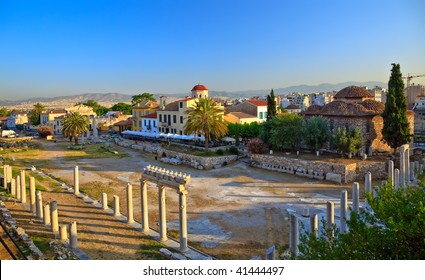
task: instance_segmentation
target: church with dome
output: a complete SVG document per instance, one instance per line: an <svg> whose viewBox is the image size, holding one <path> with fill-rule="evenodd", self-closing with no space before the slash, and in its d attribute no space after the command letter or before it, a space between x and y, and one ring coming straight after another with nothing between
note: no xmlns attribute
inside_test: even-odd
<svg viewBox="0 0 425 280"><path fill-rule="evenodd" d="M381 115L384 110L384 104L374 100L373 96L365 88L354 86L349 86L339 91L334 97L335 100L323 106L315 105L310 106L303 114L306 118L314 116L321 116L328 120L330 126L331 132L336 132L337 128L345 129L359 129L365 145L365 152L369 153L373 151L386 152L390 152L391 148L383 139L382 133L383 123L383 119ZM413 111L408 111L407 116L410 124L410 128L413 134L414 116Z"/></svg>

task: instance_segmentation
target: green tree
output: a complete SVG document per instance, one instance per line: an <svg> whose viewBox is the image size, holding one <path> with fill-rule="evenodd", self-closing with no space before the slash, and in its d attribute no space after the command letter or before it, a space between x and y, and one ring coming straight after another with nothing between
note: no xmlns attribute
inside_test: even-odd
<svg viewBox="0 0 425 280"><path fill-rule="evenodd" d="M132 105L124 103L116 103L118 104L114 104L111 108L112 111L118 111L126 115L132 115Z"/></svg>
<svg viewBox="0 0 425 280"><path fill-rule="evenodd" d="M242 124L234 123L228 123L227 126L228 128L227 135L231 137L235 138L236 142L236 146L239 146L240 144L240 139L244 128Z"/></svg>
<svg viewBox="0 0 425 280"><path fill-rule="evenodd" d="M388 84L388 88L387 99L384 111L382 115L384 123L382 131L383 137L390 147L394 149L394 155L396 152L396 148L411 141L411 137L410 126L407 117L407 103L404 94L404 85L400 69L400 65L392 63L391 75Z"/></svg>
<svg viewBox="0 0 425 280"><path fill-rule="evenodd" d="M274 94L274 90L272 89L270 93L267 97L267 120L271 120L272 119L276 116L277 112L276 99Z"/></svg>
<svg viewBox="0 0 425 280"><path fill-rule="evenodd" d="M202 98L197 101L195 105L192 109L185 111L188 115L186 123L184 127L184 134L201 134L205 136L205 151L208 152L208 145L210 137L217 138L226 135L228 128L223 118L224 111L217 106L219 105L210 98Z"/></svg>
<svg viewBox="0 0 425 280"><path fill-rule="evenodd" d="M84 133L88 130L89 122L88 118L85 116L80 115L78 112L74 112L62 119L62 132L65 137L69 137L69 139L71 142L73 137L76 145L78 144L78 137L80 133Z"/></svg>
<svg viewBox="0 0 425 280"><path fill-rule="evenodd" d="M273 123L272 120L267 120L269 121L264 122L259 125L259 138L270 147L271 147L270 139L271 137L271 131L273 127Z"/></svg>
<svg viewBox="0 0 425 280"><path fill-rule="evenodd" d="M252 139L253 138L258 138L259 136L259 126L258 122L252 122L250 123L244 123L243 126L242 134L242 138Z"/></svg>
<svg viewBox="0 0 425 280"><path fill-rule="evenodd" d="M302 127L303 121L301 116L297 114L287 114L283 115L280 115L272 119L272 125L271 134L269 142L274 149L293 149L299 146L302 140Z"/></svg>
<svg viewBox="0 0 425 280"><path fill-rule="evenodd" d="M152 101L156 102L156 100L153 95L153 94L145 92L144 93L132 96L132 100L131 104L134 106L136 104L146 100L148 101Z"/></svg>
<svg viewBox="0 0 425 280"><path fill-rule="evenodd" d="M352 212L347 222L349 229L348 233L342 233L336 230L333 238L329 231L318 238L313 235L301 235L299 248L300 254L297 259L317 259L336 260L353 259L382 260L391 260L414 259L421 260L425 258L425 186L423 178L417 187L400 188L395 190L393 186L388 182L379 188L374 195L367 193L366 195L371 211L361 209L360 213Z"/></svg>
<svg viewBox="0 0 425 280"><path fill-rule="evenodd" d="M99 116L103 115L108 112L110 108L105 107L101 105L94 100L88 100L82 104L93 108L93 111Z"/></svg>
<svg viewBox="0 0 425 280"><path fill-rule="evenodd" d="M303 141L308 147L312 149L319 150L323 145L325 143L329 140L330 134L329 124L328 124L327 120L320 116L315 116L306 120L303 125Z"/></svg>
<svg viewBox="0 0 425 280"><path fill-rule="evenodd" d="M342 157L344 156L344 153L348 153L349 157L354 153L358 152L362 148L363 144L363 140L360 132L356 127L354 130L350 130L338 128L336 132L332 138L332 143L333 148L340 152Z"/></svg>
<svg viewBox="0 0 425 280"><path fill-rule="evenodd" d="M7 108L4 107L0 109L0 117L4 117L9 116L10 112Z"/></svg>
<svg viewBox="0 0 425 280"><path fill-rule="evenodd" d="M45 109L45 108L41 103L37 103L33 105L33 110L31 110L29 114L30 116L30 120L33 125L39 125L40 123L40 116L43 112Z"/></svg>

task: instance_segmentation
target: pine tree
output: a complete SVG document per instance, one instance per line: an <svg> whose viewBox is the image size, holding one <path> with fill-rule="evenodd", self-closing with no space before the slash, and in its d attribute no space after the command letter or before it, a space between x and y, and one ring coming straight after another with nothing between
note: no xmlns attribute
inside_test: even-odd
<svg viewBox="0 0 425 280"><path fill-rule="evenodd" d="M274 93L274 92L273 88L270 93L267 97L267 120L270 120L276 116L277 112L276 105L276 101Z"/></svg>
<svg viewBox="0 0 425 280"><path fill-rule="evenodd" d="M411 139L410 126L407 117L407 103L404 94L404 85L400 69L400 65L393 62L390 79L388 83L388 93L384 111L382 115L384 122L382 131L383 137L390 147L394 149L394 155L398 146L408 143Z"/></svg>

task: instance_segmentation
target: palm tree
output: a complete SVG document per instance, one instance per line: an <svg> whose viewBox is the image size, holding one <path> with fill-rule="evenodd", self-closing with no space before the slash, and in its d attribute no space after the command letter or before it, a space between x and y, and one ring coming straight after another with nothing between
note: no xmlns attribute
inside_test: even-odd
<svg viewBox="0 0 425 280"><path fill-rule="evenodd" d="M89 122L88 118L79 114L78 112L73 112L62 120L62 132L65 137L69 137L69 138L71 142L73 137L76 145L78 144L78 137L80 133L84 133L88 130Z"/></svg>
<svg viewBox="0 0 425 280"><path fill-rule="evenodd" d="M223 119L223 115L224 111L220 108L216 102L209 98L202 98L196 101L195 107L191 109L186 112L188 115L186 123L184 127L184 134L203 134L205 137L205 151L208 152L208 146L209 140L211 136L217 138L226 134L227 132L227 126Z"/></svg>
<svg viewBox="0 0 425 280"><path fill-rule="evenodd" d="M32 124L35 125L39 125L40 123L40 116L43 112L45 109L45 108L41 103L37 103L33 105L33 109L30 113L30 119Z"/></svg>

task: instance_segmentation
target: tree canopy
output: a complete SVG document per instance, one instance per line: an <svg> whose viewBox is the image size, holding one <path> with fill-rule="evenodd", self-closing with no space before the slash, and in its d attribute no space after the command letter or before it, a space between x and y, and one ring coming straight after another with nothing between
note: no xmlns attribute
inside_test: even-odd
<svg viewBox="0 0 425 280"><path fill-rule="evenodd" d="M118 111L126 115L132 115L132 105L124 103L116 103L118 104L114 104L111 108L112 111Z"/></svg>
<svg viewBox="0 0 425 280"><path fill-rule="evenodd" d="M40 123L40 116L43 112L45 109L45 108L41 103L37 103L33 105L33 109L31 110L29 114L30 116L30 120L33 125L39 125Z"/></svg>
<svg viewBox="0 0 425 280"><path fill-rule="evenodd" d="M267 120L271 120L272 119L276 116L277 112L276 100L273 89L271 89L271 91L269 95L267 95Z"/></svg>
<svg viewBox="0 0 425 280"><path fill-rule="evenodd" d="M153 94L146 92L144 92L144 93L132 96L132 100L131 104L134 106L136 104L141 102L145 100L152 101L156 101Z"/></svg>
<svg viewBox="0 0 425 280"><path fill-rule="evenodd" d="M350 154L358 152L362 148L363 144L363 140L362 136L360 132L357 128L350 130L338 128L336 132L332 137L331 142L333 148L340 152L342 156L346 153Z"/></svg>
<svg viewBox="0 0 425 280"><path fill-rule="evenodd" d="M325 143L329 140L330 134L329 124L328 124L327 120L320 116L315 116L306 120L303 125L303 141L308 147L312 149L319 150L323 145Z"/></svg>
<svg viewBox="0 0 425 280"><path fill-rule="evenodd" d="M61 123L62 123L62 132L65 137L69 137L69 139L71 142L73 137L76 145L78 144L78 138L80 133L84 133L88 130L89 122L88 118L85 116L80 115L78 112L73 112L64 118Z"/></svg>
<svg viewBox="0 0 425 280"><path fill-rule="evenodd" d="M103 106L99 104L99 103L94 100L89 99L84 103L82 104L91 107L92 107L94 112L99 116L103 115L109 111L109 108Z"/></svg>
<svg viewBox="0 0 425 280"><path fill-rule="evenodd" d="M0 109L0 117L4 117L9 115L10 113L10 111L6 108L4 107Z"/></svg>
<svg viewBox="0 0 425 280"><path fill-rule="evenodd" d="M277 116L271 120L272 124L272 128L270 132L270 136L269 143L275 149L293 149L300 146L302 139L302 127L303 121L302 117L297 114L286 114Z"/></svg>

